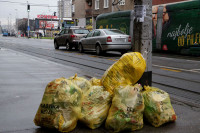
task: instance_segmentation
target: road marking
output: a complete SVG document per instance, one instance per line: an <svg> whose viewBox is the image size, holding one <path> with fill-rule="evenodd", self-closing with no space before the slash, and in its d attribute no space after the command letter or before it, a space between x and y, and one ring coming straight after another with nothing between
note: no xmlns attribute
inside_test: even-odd
<svg viewBox="0 0 200 133"><path fill-rule="evenodd" d="M180 70L176 70L164 68L160 68L160 69L169 71L178 72L182 72Z"/></svg>
<svg viewBox="0 0 200 133"><path fill-rule="evenodd" d="M200 72L192 69L190 70L178 68L173 67L163 66L152 64L152 66L162 68L172 69L176 70L189 72L200 73Z"/></svg>

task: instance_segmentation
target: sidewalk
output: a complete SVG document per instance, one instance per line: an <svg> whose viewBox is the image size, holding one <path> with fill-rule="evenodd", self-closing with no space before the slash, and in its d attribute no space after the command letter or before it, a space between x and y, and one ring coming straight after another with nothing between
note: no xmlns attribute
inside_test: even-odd
<svg viewBox="0 0 200 133"><path fill-rule="evenodd" d="M67 78L73 76L76 72L79 76L90 77L94 77L95 74L84 72L82 70L68 66L66 66L42 59L21 53L6 49L2 48L0 50L0 133L43 133L56 132L51 130L46 129L42 129L34 125L33 120L42 98L47 83L57 78L62 77ZM189 133L195 133L200 132L200 109L198 108L188 106L185 104L172 100L172 104L174 108L177 115L177 121L174 123L169 123L160 127L161 128L154 128L145 121L144 127L140 130L135 132L142 133L150 132L155 133ZM92 130L83 125L84 124L79 123L76 128L72 133L86 133L90 132L95 133L102 133L107 132L103 124L100 129Z"/></svg>

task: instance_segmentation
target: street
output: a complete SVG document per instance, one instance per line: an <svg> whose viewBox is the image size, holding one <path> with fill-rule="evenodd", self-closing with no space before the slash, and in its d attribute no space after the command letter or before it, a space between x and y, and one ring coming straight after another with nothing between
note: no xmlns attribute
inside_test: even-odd
<svg viewBox="0 0 200 133"><path fill-rule="evenodd" d="M0 68L0 107L0 133L7 132L25 133L29 132L32 133L49 132L51 131L34 126L33 119L41 100L46 84L56 78L63 77L67 78L73 76L76 72L80 76L90 79L92 77L101 78L106 69L121 57L121 54L117 52L109 52L101 56L96 56L94 52L90 52L80 53L74 50L70 51L66 51L64 46L57 50L55 50L53 46L53 40L39 39L34 39L7 37L0 37L0 59L1 63ZM200 120L199 112L200 110L200 91L199 89L200 83L199 79L200 75L200 57L196 57L170 54L154 53L152 63L153 79L152 81L154 86L164 90L169 93L172 101L172 104L178 117L177 121L175 123L171 123L164 125L159 128L155 128L145 123L144 128L136 132L181 132L199 132L200 130L199 126ZM79 123L77 128L72 132L107 132L103 125L100 129L91 130Z"/></svg>

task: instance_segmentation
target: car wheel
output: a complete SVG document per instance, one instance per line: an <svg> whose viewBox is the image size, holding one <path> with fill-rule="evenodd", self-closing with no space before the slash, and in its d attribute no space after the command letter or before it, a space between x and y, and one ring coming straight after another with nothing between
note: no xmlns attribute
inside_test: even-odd
<svg viewBox="0 0 200 133"><path fill-rule="evenodd" d="M102 50L100 46L98 44L96 47L96 53L97 55L101 55L102 54Z"/></svg>
<svg viewBox="0 0 200 133"><path fill-rule="evenodd" d="M57 42L55 40L54 45L55 50L56 49L59 49L59 46Z"/></svg>
<svg viewBox="0 0 200 133"><path fill-rule="evenodd" d="M68 50L68 51L72 49L72 48L69 42L66 42L66 50Z"/></svg>
<svg viewBox="0 0 200 133"><path fill-rule="evenodd" d="M79 44L79 52L82 53L84 52L82 44Z"/></svg>

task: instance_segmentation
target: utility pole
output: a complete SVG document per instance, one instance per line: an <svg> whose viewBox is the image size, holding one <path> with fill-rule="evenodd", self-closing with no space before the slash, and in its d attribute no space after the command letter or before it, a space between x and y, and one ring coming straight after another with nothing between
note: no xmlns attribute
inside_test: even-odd
<svg viewBox="0 0 200 133"><path fill-rule="evenodd" d="M146 69L142 77L139 82L140 83L143 85L152 85L152 0L134 0L135 7L134 5L135 16L133 32L133 45L134 43L133 51L140 52L144 57L146 61Z"/></svg>
<svg viewBox="0 0 200 133"><path fill-rule="evenodd" d="M56 12L55 11L51 17L51 40L52 38L52 24L53 26L52 21L52 17L54 16L55 17L56 16Z"/></svg>
<svg viewBox="0 0 200 133"><path fill-rule="evenodd" d="M29 23L29 18L30 6L27 0L27 6L28 18L28 29L27 27L28 33L28 39L29 37L30 26Z"/></svg>
<svg viewBox="0 0 200 133"><path fill-rule="evenodd" d="M64 4L63 0L61 0L61 30L62 28L63 19L64 13Z"/></svg>
<svg viewBox="0 0 200 133"><path fill-rule="evenodd" d="M60 24L61 12L61 1L59 0L58 3L59 3L58 6L58 12L59 20L58 29L60 29Z"/></svg>
<svg viewBox="0 0 200 133"><path fill-rule="evenodd" d="M7 29L8 27L7 31L9 34L9 16L8 19L8 26Z"/></svg>

